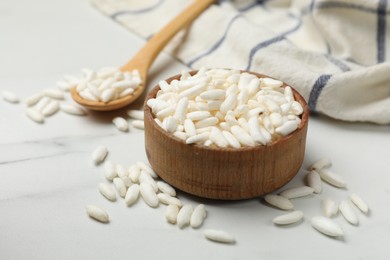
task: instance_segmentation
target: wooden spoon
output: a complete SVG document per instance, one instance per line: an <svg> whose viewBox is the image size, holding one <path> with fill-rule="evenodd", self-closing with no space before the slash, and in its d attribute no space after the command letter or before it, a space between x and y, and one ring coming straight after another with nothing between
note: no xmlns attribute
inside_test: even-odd
<svg viewBox="0 0 390 260"><path fill-rule="evenodd" d="M137 69L140 73L142 80L141 85L137 88L133 94L106 103L98 101L94 101L83 99L77 92L75 87L71 89L71 96L77 103L88 108L88 109L100 111L106 111L115 110L126 106L135 101L143 92L146 86L148 70L160 52L164 47L179 31L187 26L216 0L196 0L160 31L154 35L134 57L126 64L119 69L124 72L127 71L131 71Z"/></svg>

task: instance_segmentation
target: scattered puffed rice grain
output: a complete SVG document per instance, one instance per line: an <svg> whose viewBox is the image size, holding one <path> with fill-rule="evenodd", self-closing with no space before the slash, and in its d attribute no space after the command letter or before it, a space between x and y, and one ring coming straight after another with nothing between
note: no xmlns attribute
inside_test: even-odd
<svg viewBox="0 0 390 260"><path fill-rule="evenodd" d="M109 181L111 181L116 177L117 177L116 165L111 161L106 161L104 165L104 173L106 177Z"/></svg>
<svg viewBox="0 0 390 260"><path fill-rule="evenodd" d="M116 127L119 130L123 132L127 132L128 130L128 123L124 118L120 117L115 117L112 121L112 122Z"/></svg>
<svg viewBox="0 0 390 260"><path fill-rule="evenodd" d="M295 187L287 189L281 192L280 195L289 199L297 198L310 195L311 194L313 194L314 190L313 188L306 186L297 186L299 187Z"/></svg>
<svg viewBox="0 0 390 260"><path fill-rule="evenodd" d="M184 141L188 138L187 137L186 133L177 131L173 133L174 136L182 140L183 141Z"/></svg>
<svg viewBox="0 0 390 260"><path fill-rule="evenodd" d="M343 231L339 225L328 218L320 216L316 216L311 219L311 223L313 227L314 228L318 231L326 235L333 237L339 237L344 235Z"/></svg>
<svg viewBox="0 0 390 260"><path fill-rule="evenodd" d="M208 147L212 145L214 143L209 139L207 140L203 143L203 145Z"/></svg>
<svg viewBox="0 0 390 260"><path fill-rule="evenodd" d="M306 177L307 179L307 185L310 187L314 189L314 193L321 193L322 189L322 183L320 175L315 171L313 169L312 171L308 173Z"/></svg>
<svg viewBox="0 0 390 260"><path fill-rule="evenodd" d="M210 117L211 115L209 111L195 111L187 113L187 119L189 119L193 121L199 121Z"/></svg>
<svg viewBox="0 0 390 260"><path fill-rule="evenodd" d="M83 116L87 114L86 110L83 109L83 108L69 104L60 104L60 109L64 112L68 114L74 115Z"/></svg>
<svg viewBox="0 0 390 260"><path fill-rule="evenodd" d="M116 201L116 194L115 190L112 186L107 183L100 183L99 186L99 190L102 195L106 198L111 201Z"/></svg>
<svg viewBox="0 0 390 260"><path fill-rule="evenodd" d="M353 225L358 225L359 223L358 217L357 216L350 204L346 201L341 201L339 207L339 209L341 213L346 220Z"/></svg>
<svg viewBox="0 0 390 260"><path fill-rule="evenodd" d="M184 122L184 129L188 136L194 136L198 133L196 133L196 129L194 124L192 120L188 119L185 119Z"/></svg>
<svg viewBox="0 0 390 260"><path fill-rule="evenodd" d="M42 114L46 117L50 116L56 113L57 111L58 113L59 107L59 102L55 100L51 100L49 104L45 106L46 107L42 110Z"/></svg>
<svg viewBox="0 0 390 260"><path fill-rule="evenodd" d="M220 112L224 114L226 114L229 110L233 110L235 107L237 103L237 94L229 94L222 103L220 107Z"/></svg>
<svg viewBox="0 0 390 260"><path fill-rule="evenodd" d="M76 91L79 92L79 93L87 88L87 83L89 83L85 80L81 80L77 85L76 87Z"/></svg>
<svg viewBox="0 0 390 260"><path fill-rule="evenodd" d="M339 188L343 188L346 187L346 184L343 178L339 175L338 175L327 169L322 169L319 173L322 180L334 186Z"/></svg>
<svg viewBox="0 0 390 260"><path fill-rule="evenodd" d="M108 223L109 221L109 216L107 212L100 208L96 206L92 205L87 205L86 207L86 211L89 216L90 217L100 222L104 223Z"/></svg>
<svg viewBox="0 0 390 260"><path fill-rule="evenodd" d="M282 83L281 81L270 78L262 78L261 81L261 88L277 88L283 85L283 81Z"/></svg>
<svg viewBox="0 0 390 260"><path fill-rule="evenodd" d="M25 111L26 114L29 118L37 123L43 123L44 121L44 116L38 111L34 108L27 108Z"/></svg>
<svg viewBox="0 0 390 260"><path fill-rule="evenodd" d="M207 212L204 204L200 204L194 208L190 221L190 226L193 228L198 228L202 225L204 220L207 215Z"/></svg>
<svg viewBox="0 0 390 260"><path fill-rule="evenodd" d="M232 133L241 144L245 146L254 146L255 144L255 143L252 137L241 127L237 125L235 125L231 127L231 131Z"/></svg>
<svg viewBox="0 0 390 260"><path fill-rule="evenodd" d="M184 97L191 98L196 96L203 92L207 87L207 84L208 83L204 82L189 88L181 92L178 97L180 98L180 99Z"/></svg>
<svg viewBox="0 0 390 260"><path fill-rule="evenodd" d="M45 96L41 98L34 107L38 112L42 113L43 109L50 103L51 99L48 97Z"/></svg>
<svg viewBox="0 0 390 260"><path fill-rule="evenodd" d="M334 217L338 212L339 208L338 204L334 201L328 198L327 198L323 200L322 203L325 216L329 218Z"/></svg>
<svg viewBox="0 0 390 260"><path fill-rule="evenodd" d="M297 101L293 101L292 103L291 110L292 111L294 115L299 115L303 113L303 109L302 105L298 102Z"/></svg>
<svg viewBox="0 0 390 260"><path fill-rule="evenodd" d="M359 210L366 214L369 212L369 208L367 203L360 198L357 194L354 193L350 195L351 202L352 201L359 209Z"/></svg>
<svg viewBox="0 0 390 260"><path fill-rule="evenodd" d="M100 79L98 79L89 83L87 89L86 88L83 92L85 91L90 93L95 99L100 100L101 100L100 95L104 90L99 88L100 84L104 81ZM81 93L80 94L81 96Z"/></svg>
<svg viewBox="0 0 390 260"><path fill-rule="evenodd" d="M181 229L189 225L190 224L191 216L193 212L193 206L190 204L187 204L183 205L179 212L177 216L177 224Z"/></svg>
<svg viewBox="0 0 390 260"><path fill-rule="evenodd" d="M96 147L92 153L92 160L96 163L94 164L99 164L104 161L108 153L108 149L104 146L98 146L97 149Z"/></svg>
<svg viewBox="0 0 390 260"><path fill-rule="evenodd" d="M272 139L271 133L267 131L264 127L260 127L262 128L260 129L262 134L267 141L267 143L271 141Z"/></svg>
<svg viewBox="0 0 390 260"><path fill-rule="evenodd" d="M134 89L130 88L128 88L126 89L120 93L119 98L120 98L130 95L134 93Z"/></svg>
<svg viewBox="0 0 390 260"><path fill-rule="evenodd" d="M81 69L86 79L86 81L90 81L94 79L95 79L96 75L96 72L90 69L86 68L83 68Z"/></svg>
<svg viewBox="0 0 390 260"><path fill-rule="evenodd" d="M103 90L110 89L112 84L115 82L115 79L111 77L106 79L101 83L101 85L99 87L100 90Z"/></svg>
<svg viewBox="0 0 390 260"><path fill-rule="evenodd" d="M164 117L163 124L163 129L167 131L168 133L172 133L175 132L176 129L178 124L178 120L174 117L173 116L169 116L165 118Z"/></svg>
<svg viewBox="0 0 390 260"><path fill-rule="evenodd" d="M127 176L121 176L123 177L119 177L124 183L126 187L126 188L130 187L133 183L129 177Z"/></svg>
<svg viewBox="0 0 390 260"><path fill-rule="evenodd" d="M167 206L165 213L165 217L167 221L168 222L172 224L176 224L177 220L177 216L179 212L179 207L176 205L171 204Z"/></svg>
<svg viewBox="0 0 390 260"><path fill-rule="evenodd" d="M313 163L309 168L309 170L314 170L318 172L322 169L331 166L332 163L330 159L328 158L323 158Z"/></svg>
<svg viewBox="0 0 390 260"><path fill-rule="evenodd" d="M275 129L269 117L265 114L263 114L261 118L262 118L262 122L264 126L265 129L269 132L273 134L275 133ZM282 135L282 133L277 132L277 134ZM278 128L280 128L284 127L282 126L280 127Z"/></svg>
<svg viewBox="0 0 390 260"><path fill-rule="evenodd" d="M218 121L219 121L218 118L214 117L210 117L199 121L195 123L195 126L199 131L201 128L205 128L217 125Z"/></svg>
<svg viewBox="0 0 390 260"><path fill-rule="evenodd" d="M116 93L114 89L110 88L104 90L103 91L100 95L100 97L101 101L106 103L113 100L114 98L115 100L115 95Z"/></svg>
<svg viewBox="0 0 390 260"><path fill-rule="evenodd" d="M187 144L202 143L207 140L209 136L209 132L203 132L205 133L197 134L186 139L186 142Z"/></svg>
<svg viewBox="0 0 390 260"><path fill-rule="evenodd" d="M97 76L101 78L108 78L114 76L115 72L117 72L119 69L116 67L103 67L105 68L100 68L98 72L97 71Z"/></svg>
<svg viewBox="0 0 390 260"><path fill-rule="evenodd" d="M188 106L188 98L186 97L184 97L179 100L175 110L174 117L181 123L183 123L186 117L186 114Z"/></svg>
<svg viewBox="0 0 390 260"><path fill-rule="evenodd" d="M223 129L222 133L225 138L228 142L231 147L236 148L240 148L241 146L240 142L239 142L233 134L228 131L224 130Z"/></svg>
<svg viewBox="0 0 390 260"><path fill-rule="evenodd" d="M19 103L19 99L13 92L4 90L4 91L1 92L1 94L4 100L10 103Z"/></svg>
<svg viewBox="0 0 390 260"><path fill-rule="evenodd" d="M37 93L32 95L27 98L26 97L25 104L30 107L34 105L43 97L43 93Z"/></svg>
<svg viewBox="0 0 390 260"><path fill-rule="evenodd" d="M67 82L62 80L57 82L56 85L59 88L64 91L70 91L70 89L78 84L78 80L74 79L72 79L70 83L69 81Z"/></svg>
<svg viewBox="0 0 390 260"><path fill-rule="evenodd" d="M163 193L168 194L170 196L174 197L176 196L176 192L174 188L170 185L167 183L163 181L158 181L156 182L159 190L160 191Z"/></svg>
<svg viewBox="0 0 390 260"><path fill-rule="evenodd" d="M276 217L272 220L273 222L274 223L278 225L286 225L298 222L299 221L303 218L304 215L302 211L293 211L293 212L282 215Z"/></svg>
<svg viewBox="0 0 390 260"><path fill-rule="evenodd" d="M152 178L157 179L158 177L158 176L151 167L144 163L140 161L139 160L136 164L140 169L151 176Z"/></svg>
<svg viewBox="0 0 390 260"><path fill-rule="evenodd" d="M249 84L247 88L248 89L248 93L250 96L254 95L254 94L259 91L258 90L260 85L260 79L256 77L257 78L252 79Z"/></svg>
<svg viewBox="0 0 390 260"><path fill-rule="evenodd" d="M159 200L150 183L145 182L140 184L140 192L142 197L146 204L153 208L156 208L159 204Z"/></svg>
<svg viewBox="0 0 390 260"><path fill-rule="evenodd" d="M293 205L289 199L285 197L278 195L269 194L264 197L264 198L266 202L273 206L283 210L289 210L293 208Z"/></svg>
<svg viewBox="0 0 390 260"><path fill-rule="evenodd" d="M158 187L156 181L147 173L143 170L141 170L141 173L139 177L139 182L142 183L149 183L152 187L155 193L156 192L157 194L158 190Z"/></svg>
<svg viewBox="0 0 390 260"><path fill-rule="evenodd" d="M64 81L65 79L65 83L73 84L76 85L80 82L80 78L73 75L66 75L64 76L63 77Z"/></svg>
<svg viewBox="0 0 390 260"><path fill-rule="evenodd" d="M178 199L179 198L173 197L165 193L161 193L157 194L157 198L158 197L160 202L166 205L170 205L172 204L177 206L180 207L182 206L182 202Z"/></svg>
<svg viewBox="0 0 390 260"><path fill-rule="evenodd" d="M127 206L130 206L134 204L137 200L139 196L140 190L140 188L138 184L132 184L128 189L125 196L125 202Z"/></svg>
<svg viewBox="0 0 390 260"><path fill-rule="evenodd" d="M289 102L294 100L294 97L293 92L290 86L286 86L284 89L284 95Z"/></svg>
<svg viewBox="0 0 390 260"><path fill-rule="evenodd" d="M144 128L144 121L142 120L134 120L132 121L131 122L132 126L136 128L141 129L143 130Z"/></svg>
<svg viewBox="0 0 390 260"><path fill-rule="evenodd" d="M128 171L126 167L122 164L118 164L120 163L116 164L116 171L119 177L128 176Z"/></svg>
<svg viewBox="0 0 390 260"><path fill-rule="evenodd" d="M212 127L210 133L209 137L212 142L214 143L219 147L220 147L224 148L228 146L228 142L224 136L223 136L222 132L219 128L215 127Z"/></svg>
<svg viewBox="0 0 390 260"><path fill-rule="evenodd" d="M160 110L156 115L158 118L164 118L170 116L172 116L174 114L175 110L175 106L173 105L167 105L169 106L165 108Z"/></svg>
<svg viewBox="0 0 390 260"><path fill-rule="evenodd" d="M132 182L134 183L138 183L139 181L139 177L141 173L141 172L140 168L137 165L133 165L129 167L129 176Z"/></svg>
<svg viewBox="0 0 390 260"><path fill-rule="evenodd" d="M64 99L64 95L63 91L62 91L58 89L47 89L43 91L43 94L46 96L51 98L63 100Z"/></svg>
<svg viewBox="0 0 390 260"><path fill-rule="evenodd" d="M275 132L283 136L287 136L288 135L294 131L298 128L298 124L296 120L291 120L287 121L280 126L275 129Z"/></svg>
<svg viewBox="0 0 390 260"><path fill-rule="evenodd" d="M114 83L113 83L111 87L117 89L121 89L130 88L134 89L138 87L138 86L137 82L130 80L121 80L123 81L118 81Z"/></svg>
<svg viewBox="0 0 390 260"><path fill-rule="evenodd" d="M125 197L127 190L127 188L125 184L121 178L117 177L113 179L113 183L119 195L123 198Z"/></svg>
<svg viewBox="0 0 390 260"><path fill-rule="evenodd" d="M155 114L159 113L159 112L164 110L165 109L169 107L169 103L163 100L151 99L148 100L148 105L152 108L152 112Z"/></svg>
<svg viewBox="0 0 390 260"><path fill-rule="evenodd" d="M216 100L223 99L225 97L226 91L222 89L212 89L210 90L204 91L204 92L200 94L200 97L205 100Z"/></svg>
<svg viewBox="0 0 390 260"><path fill-rule="evenodd" d="M256 116L253 116L248 120L248 124L249 132L251 136L256 143L264 145L267 143L267 139L263 136L259 122L257 117Z"/></svg>
<svg viewBox="0 0 390 260"><path fill-rule="evenodd" d="M226 232L221 230L206 229L203 233L205 237L209 240L216 242L232 244L235 243L235 239L233 236Z"/></svg>
<svg viewBox="0 0 390 260"><path fill-rule="evenodd" d="M269 117L271 121L271 122L275 128L281 126L283 123L283 118L281 114L282 113L271 113Z"/></svg>
<svg viewBox="0 0 390 260"><path fill-rule="evenodd" d="M134 119L140 120L144 120L144 112L141 110L128 110L127 113L128 116Z"/></svg>

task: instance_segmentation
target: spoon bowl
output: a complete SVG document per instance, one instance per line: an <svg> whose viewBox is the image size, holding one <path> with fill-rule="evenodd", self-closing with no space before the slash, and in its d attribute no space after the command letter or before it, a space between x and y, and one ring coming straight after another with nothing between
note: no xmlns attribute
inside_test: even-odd
<svg viewBox="0 0 390 260"><path fill-rule="evenodd" d="M106 102L86 100L80 96L75 87L71 88L71 95L75 102L91 110L102 111L109 111L122 108L130 104L140 97L146 87L148 71L150 67L161 51L170 40L181 30L186 27L214 2L216 0L196 0L177 16L150 39L127 64L123 65L120 69L122 72L138 70L141 76L142 82L135 90L132 94L106 103Z"/></svg>
<svg viewBox="0 0 390 260"><path fill-rule="evenodd" d="M138 97L142 95L146 85L147 74L147 70L141 71L139 69L141 76L142 82L135 90L131 95L124 96L124 97L113 100L109 102L95 101L88 100L81 97L77 91L75 87L70 90L71 95L74 101L83 106L91 110L100 111L110 111L119 109L124 107L134 102ZM123 72L132 70L122 68L121 69L122 73Z"/></svg>

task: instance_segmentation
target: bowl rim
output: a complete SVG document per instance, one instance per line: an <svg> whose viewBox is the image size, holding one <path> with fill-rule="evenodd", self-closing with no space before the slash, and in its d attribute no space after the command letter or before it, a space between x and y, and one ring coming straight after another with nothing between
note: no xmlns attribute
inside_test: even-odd
<svg viewBox="0 0 390 260"><path fill-rule="evenodd" d="M155 97L157 93L160 89L159 84L153 87L148 93L145 99L144 104L144 112L145 120L152 120L152 126L157 129L158 132L166 137L171 139L175 141L179 145L191 146L196 149L207 151L223 152L228 153L247 152L251 152L261 150L265 150L272 146L278 146L289 140L296 133L304 130L305 126L308 124L309 116L309 111L308 104L300 93L293 87L282 81L283 83L283 87L290 86L293 92L295 101L297 101L302 105L303 111L301 115L301 121L297 129L288 135L284 136L265 145L257 144L254 146L245 146L238 148L228 147L224 148L220 147L214 147L206 146L202 144L189 144L185 143L185 141L166 131L155 122L153 114L150 107L146 104L148 100ZM275 78L262 74L255 72L243 70L240 70L240 73L249 73L259 78L268 78L275 79ZM180 78L181 74L177 74L164 80L169 83L174 80ZM193 70L189 71L190 75L196 74L199 70Z"/></svg>

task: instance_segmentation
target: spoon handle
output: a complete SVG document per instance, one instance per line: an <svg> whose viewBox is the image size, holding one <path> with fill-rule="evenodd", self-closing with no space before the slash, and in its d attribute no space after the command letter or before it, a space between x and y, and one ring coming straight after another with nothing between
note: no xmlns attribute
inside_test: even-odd
<svg viewBox="0 0 390 260"><path fill-rule="evenodd" d="M216 0L195 0L192 4L185 9L177 16L172 20L163 28L151 38L149 40L137 54L126 64L121 69L131 71L129 70L137 69L140 71L141 75L146 74L149 68L157 56L164 47L179 31L187 26L215 1Z"/></svg>

